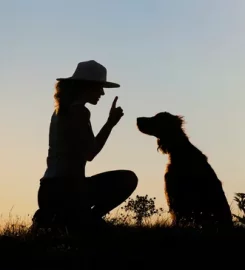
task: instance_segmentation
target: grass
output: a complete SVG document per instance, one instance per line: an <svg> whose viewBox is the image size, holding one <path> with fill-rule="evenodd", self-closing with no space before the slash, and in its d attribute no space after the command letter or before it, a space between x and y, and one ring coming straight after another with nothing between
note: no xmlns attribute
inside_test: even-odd
<svg viewBox="0 0 245 270"><path fill-rule="evenodd" d="M233 260L233 264L242 264L243 257L239 257L244 253L245 235L245 227L241 225L235 225L234 230L227 232L218 232L204 231L189 227L183 228L171 227L167 219L165 218L150 219L140 226L136 226L129 216L126 220L124 215L106 217L108 221L113 225L109 230L82 230L79 234L71 235L67 232L63 232L53 233L49 231L40 230L38 233L31 231L30 227L31 223L23 221L20 218L8 220L1 228L0 237L1 265L0 269L15 269L23 267L27 269L131 269L148 269L159 268L159 263L162 268L171 266L184 268L196 265L198 270L207 263L210 267L218 262L219 266L227 260ZM198 260L198 265L193 261Z"/></svg>

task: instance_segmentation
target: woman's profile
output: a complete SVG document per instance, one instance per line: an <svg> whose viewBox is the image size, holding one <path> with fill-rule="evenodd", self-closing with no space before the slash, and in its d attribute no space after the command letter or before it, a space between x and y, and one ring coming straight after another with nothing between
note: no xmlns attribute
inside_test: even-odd
<svg viewBox="0 0 245 270"><path fill-rule="evenodd" d="M35 223L45 223L44 219L48 216L59 216L67 226L82 226L88 222L95 224L104 224L103 216L126 200L130 196L137 186L138 179L134 172L127 170L117 170L105 172L89 177L85 176L85 166L88 161L92 161L97 154L101 151L107 140L112 130L118 123L123 115L123 111L121 107L116 107L117 97L113 101L107 121L96 136L94 135L90 121L90 112L85 106L86 103L96 105L101 97L105 94L104 88L115 88L121 85L107 81L107 71L105 67L94 60L79 62L74 73L71 77L57 79L54 96L55 102L55 109L51 118L49 130L49 146L47 160L47 167L41 180L38 192L38 201L39 209L34 216Z"/></svg>

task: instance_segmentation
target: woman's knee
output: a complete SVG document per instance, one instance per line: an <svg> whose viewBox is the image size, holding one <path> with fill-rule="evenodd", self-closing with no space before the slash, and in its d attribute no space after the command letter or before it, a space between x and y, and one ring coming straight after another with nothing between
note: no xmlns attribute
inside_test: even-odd
<svg viewBox="0 0 245 270"><path fill-rule="evenodd" d="M131 192L135 190L138 184L138 178L137 176L133 171L129 170L122 170L121 172L123 176L123 181L126 186Z"/></svg>

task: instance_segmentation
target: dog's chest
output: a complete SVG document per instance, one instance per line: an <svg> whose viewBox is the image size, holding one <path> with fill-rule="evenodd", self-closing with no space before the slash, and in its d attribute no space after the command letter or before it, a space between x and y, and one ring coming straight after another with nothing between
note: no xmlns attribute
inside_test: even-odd
<svg viewBox="0 0 245 270"><path fill-rule="evenodd" d="M166 192L172 192L173 190L178 191L190 190L198 188L199 170L194 168L191 169L183 166L182 166L175 167L170 164L166 167L164 178Z"/></svg>

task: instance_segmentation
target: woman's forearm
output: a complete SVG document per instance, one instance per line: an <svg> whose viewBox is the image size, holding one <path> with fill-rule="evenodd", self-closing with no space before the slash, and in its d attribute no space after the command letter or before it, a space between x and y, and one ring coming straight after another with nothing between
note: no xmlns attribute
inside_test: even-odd
<svg viewBox="0 0 245 270"><path fill-rule="evenodd" d="M95 147L93 151L93 153L91 153L91 156L89 160L90 161L101 151L105 144L113 128L113 126L108 120L101 129L95 138Z"/></svg>

